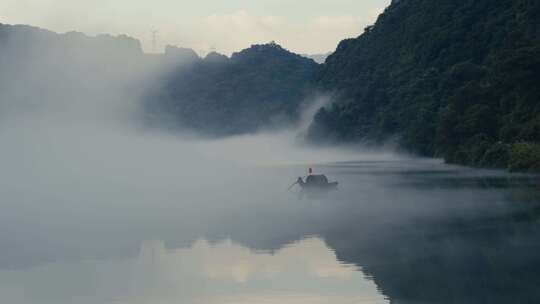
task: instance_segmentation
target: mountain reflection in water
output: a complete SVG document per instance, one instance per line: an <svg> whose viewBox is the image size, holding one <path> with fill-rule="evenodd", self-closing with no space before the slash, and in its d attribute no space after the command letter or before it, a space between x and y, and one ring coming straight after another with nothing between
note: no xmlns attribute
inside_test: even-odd
<svg viewBox="0 0 540 304"><path fill-rule="evenodd" d="M373 282L369 280L353 265L340 263L331 249L319 238L311 237L286 246L276 252L257 252L227 240L212 244L204 240L196 241L191 247L172 250L166 249L161 241L145 242L138 256L133 258L113 261L101 260L91 260L75 263L55 263L25 271L0 271L0 293L3 299L10 303L112 303L336 303L384 303L388 302L378 292Z"/></svg>
<svg viewBox="0 0 540 304"><path fill-rule="evenodd" d="M296 195L284 191L289 183L304 167L259 168L244 180L231 182L219 196L205 196L206 188L188 201L147 199L150 195L128 202L102 201L80 204L58 200L44 203L1 203L5 213L0 214L0 301L8 303L333 303L536 303L540 300L540 192L538 176L461 168L430 160L370 161L329 164L316 168L340 182L340 190L322 199L298 200ZM181 197L181 191L169 195ZM229 188L240 183L241 189Z"/></svg>

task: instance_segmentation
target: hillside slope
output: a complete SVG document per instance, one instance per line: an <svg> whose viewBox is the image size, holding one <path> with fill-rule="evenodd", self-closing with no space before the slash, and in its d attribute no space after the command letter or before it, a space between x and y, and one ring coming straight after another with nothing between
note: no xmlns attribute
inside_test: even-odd
<svg viewBox="0 0 540 304"><path fill-rule="evenodd" d="M77 32L61 34L38 28L24 25L12 25L0 24L0 122L6 119L11 119L18 114L38 111L53 111L64 119L71 119L76 111L84 112L86 116L100 119L112 113L101 113L113 109L123 112L131 111L131 106L144 89L145 85L152 77L147 73L151 66L155 66L143 52L138 40L122 35L118 36L100 35L93 37ZM127 115L133 113L121 113Z"/></svg>
<svg viewBox="0 0 540 304"><path fill-rule="evenodd" d="M300 103L304 101L308 85L320 66L312 60L292 53L275 44L257 45L234 54L231 58L214 52L202 59L191 49L168 46L164 54L147 54L143 52L139 41L124 35L117 36L101 35L93 37L77 32L61 34L31 26L0 24L0 110L0 120L12 116L17 112L49 108L53 105L68 118L70 109L77 108L91 115L104 115L95 111L97 103L124 107L118 111L129 111L138 122L176 130L190 129L198 133L214 136L226 136L254 132L262 128L277 126L287 126L298 119Z"/></svg>
<svg viewBox="0 0 540 304"><path fill-rule="evenodd" d="M540 167L529 155L540 152L536 143L540 140L540 17L540 2L532 0L468 0L458 1L402 0L393 2L379 18L374 26L368 27L360 37L342 41L334 54L328 58L316 81L320 88L334 94L335 104L318 112L308 136L311 140L319 142L364 142L377 144L389 140L398 140L401 146L410 151L429 156L444 156L448 162L472 165L500 167L513 166L517 169ZM531 159L528 164L520 163L523 159L514 159L518 154Z"/></svg>
<svg viewBox="0 0 540 304"><path fill-rule="evenodd" d="M157 93L148 100L147 109L160 124L166 124L169 128L178 129L187 128L199 133L214 136L223 136L254 132L264 127L283 126L293 122L299 117L299 107L308 92L307 87L319 67L313 60L292 53L273 43L262 45L256 45L234 54L230 58L213 52L203 59L195 60L191 66L175 70L164 77L161 86L157 89Z"/></svg>

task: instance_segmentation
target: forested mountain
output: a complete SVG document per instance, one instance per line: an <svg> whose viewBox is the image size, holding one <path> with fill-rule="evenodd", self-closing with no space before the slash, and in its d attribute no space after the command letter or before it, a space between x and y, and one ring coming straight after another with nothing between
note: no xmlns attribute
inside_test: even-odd
<svg viewBox="0 0 540 304"><path fill-rule="evenodd" d="M223 136L254 132L260 128L289 125L298 118L300 103L304 101L308 85L319 66L312 60L292 53L273 43L253 46L229 57L214 52L209 54L203 59L191 49L167 46L164 54L147 54L143 52L139 41L127 36L100 35L93 37L77 32L61 34L30 26L0 24L0 117L13 115L13 111L27 111L39 108L54 106L62 113L67 113L75 107L87 109L89 115L103 115L94 113L96 102L123 107L127 104L135 105L141 101L144 105L142 113L135 113L138 118L144 117L146 123L175 130L186 129L212 136ZM136 110L136 105L128 110Z"/></svg>
<svg viewBox="0 0 540 304"><path fill-rule="evenodd" d="M93 38L77 32L59 34L27 26L0 25L0 115L6 115L14 105L34 106L44 100L62 100L67 107L76 102L87 103L102 100L112 102L143 94L146 122L173 130L187 129L213 136L225 136L252 132L269 127L290 125L298 119L301 104L313 90L331 93L334 103L318 112L307 136L312 142L378 144L397 141L400 147L420 155L444 157L448 162L486 167L508 167L513 170L540 169L540 9L540 2L531 0L469 0L457 1L401 0L392 2L373 26L367 27L360 37L343 40L322 66L312 60L292 53L273 43L253 46L228 57L214 52L201 59L193 50L169 46L163 55L144 54L138 41L130 37L102 35Z"/></svg>
<svg viewBox="0 0 540 304"><path fill-rule="evenodd" d="M154 61L143 53L139 41L127 36L119 36L101 35L92 37L76 32L59 34L46 30L24 25L10 25L0 24L0 121L14 117L16 113L53 110L56 115L68 119L73 111L84 112L85 116L96 116L103 117L105 113L99 113L97 104L107 104L112 109L127 100L133 100L142 90L149 77L148 72Z"/></svg>
<svg viewBox="0 0 540 304"><path fill-rule="evenodd" d="M398 140L401 146L410 151L429 156L444 156L448 162L483 166L510 167L514 169L540 168L540 149L537 144L540 139L540 2L533 0L466 0L460 1L402 0L393 2L378 19L375 25L367 28L359 38L343 40L334 54L329 57L316 79L317 85L324 90L333 93L335 104L318 112L309 133L309 139L319 142L357 142L380 143L390 140Z"/></svg>
<svg viewBox="0 0 540 304"><path fill-rule="evenodd" d="M152 120L173 129L188 128L196 132L213 136L223 136L253 132L265 127L286 126L298 120L300 104L308 93L308 86L319 66L312 60L292 53L273 43L264 45L254 45L249 48L234 54L230 58L217 53L210 53L204 59L198 58L189 65L174 70L165 76L147 102L147 109L152 115Z"/></svg>

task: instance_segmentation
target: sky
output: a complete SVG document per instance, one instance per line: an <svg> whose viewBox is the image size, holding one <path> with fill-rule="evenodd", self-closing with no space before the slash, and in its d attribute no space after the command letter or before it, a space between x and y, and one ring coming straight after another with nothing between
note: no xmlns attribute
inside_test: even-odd
<svg viewBox="0 0 540 304"><path fill-rule="evenodd" d="M79 31L91 35L106 33L115 35L126 34L140 40L146 52L162 52L165 45L172 45L194 48L200 55L213 50L227 54L241 50L253 44L274 41L295 52L305 54L319 54L333 51L341 39L358 36L366 26L372 24L391 0L214 0L92 0L1 0L0 11L0 23L15 24L27 24L44 28L58 32ZM157 30L157 41L154 49L152 41L152 30Z"/></svg>

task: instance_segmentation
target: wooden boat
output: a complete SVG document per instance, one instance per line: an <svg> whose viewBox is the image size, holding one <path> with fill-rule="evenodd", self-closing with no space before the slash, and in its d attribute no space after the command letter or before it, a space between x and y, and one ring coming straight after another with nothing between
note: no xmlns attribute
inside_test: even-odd
<svg viewBox="0 0 540 304"><path fill-rule="evenodd" d="M297 183L302 189L306 191L319 191L324 192L333 190L337 190L338 182L329 182L327 177L324 175L308 175L305 182L300 176L297 181L293 186Z"/></svg>
<svg viewBox="0 0 540 304"><path fill-rule="evenodd" d="M298 182L302 189L313 190L333 190L337 189L338 183L339 182L329 182L327 177L324 175L309 175L306 179L305 183L301 178Z"/></svg>

